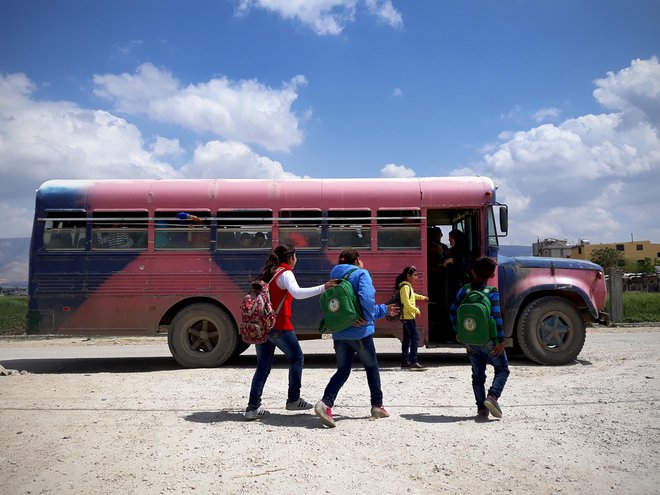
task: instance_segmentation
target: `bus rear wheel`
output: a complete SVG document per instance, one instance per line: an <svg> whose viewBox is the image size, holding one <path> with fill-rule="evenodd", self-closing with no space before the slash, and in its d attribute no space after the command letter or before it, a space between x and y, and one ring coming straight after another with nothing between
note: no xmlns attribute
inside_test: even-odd
<svg viewBox="0 0 660 495"><path fill-rule="evenodd" d="M545 365L559 365L566 364L575 360L582 349L586 335L584 323L577 309L568 301L560 297L552 296L546 296L538 299L526 306L521 315L517 333L519 345L526 356L533 361Z"/></svg>
<svg viewBox="0 0 660 495"><path fill-rule="evenodd" d="M171 322L168 334L168 344L173 357L181 366L191 368L220 366L234 354L238 344L238 333L235 325L227 313L213 304L203 303L197 303L189 306L180 311Z"/></svg>

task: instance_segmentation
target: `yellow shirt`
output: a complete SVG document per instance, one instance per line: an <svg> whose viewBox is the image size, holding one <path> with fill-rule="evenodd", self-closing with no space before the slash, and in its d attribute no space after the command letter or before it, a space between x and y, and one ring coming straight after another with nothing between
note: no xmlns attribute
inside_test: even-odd
<svg viewBox="0 0 660 495"><path fill-rule="evenodd" d="M416 305L416 300L427 300L426 296L419 294L415 294L414 290L409 282L405 281L399 285L400 297L402 304L402 312L401 319L414 319L421 314Z"/></svg>

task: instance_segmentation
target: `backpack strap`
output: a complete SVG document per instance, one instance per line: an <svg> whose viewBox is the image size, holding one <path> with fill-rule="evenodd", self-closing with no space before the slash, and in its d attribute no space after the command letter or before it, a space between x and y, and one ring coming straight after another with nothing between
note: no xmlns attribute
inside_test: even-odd
<svg viewBox="0 0 660 495"><path fill-rule="evenodd" d="M279 267L276 272L268 283L268 287L277 278L283 273L287 270L283 267ZM278 315L283 305L286 298L286 295L287 291L285 288L284 293L284 294L275 312L276 317Z"/></svg>
<svg viewBox="0 0 660 495"><path fill-rule="evenodd" d="M357 267L348 271L346 274L343 278L343 279L348 280L349 275L359 269Z"/></svg>

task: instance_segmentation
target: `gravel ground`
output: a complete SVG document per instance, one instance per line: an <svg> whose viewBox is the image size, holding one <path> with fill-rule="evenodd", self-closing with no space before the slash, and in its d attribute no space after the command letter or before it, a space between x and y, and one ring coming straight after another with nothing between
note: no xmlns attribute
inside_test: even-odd
<svg viewBox="0 0 660 495"><path fill-rule="evenodd" d="M508 493L657 494L660 483L660 394L659 390L660 328L591 329L577 363L559 367L542 367L521 359L511 359L511 376L500 402L504 412L502 420L476 421L468 361L462 349L421 350L420 360L428 369L420 373L398 369L397 340L377 340L386 405L392 417L378 420L369 419L369 400L365 374L357 363L335 406L337 429L325 429L313 413L284 411L288 367L280 354L264 392L264 405L274 414L263 421L247 422L242 419L255 360L253 348L227 366L217 369L180 369L168 355L166 345L152 339L114 339L0 340L0 361L7 369L17 364L29 365L28 373L0 377L0 491L5 494L155 494L178 493L221 494L287 494L292 493L361 494ZM335 367L329 340L302 342L307 364L303 375L303 396L313 403L319 399ZM84 357L92 347L107 349L115 358ZM33 350L50 359L6 358Z"/></svg>

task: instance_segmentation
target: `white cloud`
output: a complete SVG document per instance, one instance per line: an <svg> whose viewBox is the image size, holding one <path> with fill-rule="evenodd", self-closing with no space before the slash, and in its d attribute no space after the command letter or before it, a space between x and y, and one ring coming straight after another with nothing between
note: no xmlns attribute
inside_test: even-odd
<svg viewBox="0 0 660 495"><path fill-rule="evenodd" d="M620 111L625 114L632 112L641 114L646 119L651 122L657 127L660 122L660 76L660 65L656 56L646 60L636 59L632 61L631 66L616 73L608 72L606 78L595 80L596 88L592 94L604 108Z"/></svg>
<svg viewBox="0 0 660 495"><path fill-rule="evenodd" d="M123 119L104 111L84 109L70 102L37 101L30 98L33 86L23 74L0 77L0 157L0 174L18 174L30 180L39 180L43 178L114 177L122 176L167 177L176 175L169 165L156 161L151 154L144 150L142 136L138 128Z"/></svg>
<svg viewBox="0 0 660 495"><path fill-rule="evenodd" d="M152 143L145 144L141 131L127 120L106 111L87 109L66 101L39 101L32 96L37 86L24 74L0 75L0 199L0 207L4 214L0 219L0 231L3 237L24 237L30 234L34 204L34 192L45 180L56 179L248 177L295 178L294 174L285 171L282 164L258 154L245 144L235 141L213 141L198 145L190 162L178 170L161 157L178 157L186 153L179 140L156 136ZM101 90L114 97L123 111L139 109L151 111L149 100L161 100L169 94L182 95L173 76L143 65L139 77L121 76L104 78ZM290 88L270 94L260 93L257 87L254 106L248 110L258 112L257 104L285 107ZM240 124L259 126L258 119ZM270 124L274 127L286 125L275 119ZM267 107L261 118L265 123L269 115ZM295 80L290 86L301 83Z"/></svg>
<svg viewBox="0 0 660 495"><path fill-rule="evenodd" d="M298 178L298 176L285 171L282 164L267 157L258 155L245 144L237 142L210 141L196 148L192 162L182 167L181 171L186 177L204 178Z"/></svg>
<svg viewBox="0 0 660 495"><path fill-rule="evenodd" d="M31 96L36 86L23 74L0 75L0 196L3 200L0 206L5 214L0 219L0 231L4 237L20 237L29 235L34 201L34 191L40 184L49 179L125 178L167 178L181 175L169 165L158 160L155 156L144 148L142 136L138 128L123 119L104 111L84 109L70 102L56 101L36 101Z"/></svg>
<svg viewBox="0 0 660 495"><path fill-rule="evenodd" d="M0 286L9 283L20 283L25 281L28 279L29 263L27 260L23 261L12 261L0 267L2 270L0 278Z"/></svg>
<svg viewBox="0 0 660 495"><path fill-rule="evenodd" d="M3 238L12 238L29 237L34 216L34 191L39 184L35 183L36 185L26 191L21 195L14 194L10 202L4 201L0 201L0 209L2 212L2 217L0 217L0 229ZM0 173L0 179L3 183L12 181L12 177L7 177L4 173ZM24 278L19 278L18 280L24 280ZM25 194L29 191L30 195Z"/></svg>
<svg viewBox="0 0 660 495"><path fill-rule="evenodd" d="M157 136L155 141L152 145L152 151L155 156L178 156L183 154L184 152L183 148L182 148L178 139L170 139L159 136Z"/></svg>
<svg viewBox="0 0 660 495"><path fill-rule="evenodd" d="M392 91L392 92L391 96L395 97L399 97L402 96L403 93L401 89L397 87Z"/></svg>
<svg viewBox="0 0 660 495"><path fill-rule="evenodd" d="M392 163L384 166L380 171L381 177L386 178L406 178L415 177L416 175L415 171L402 165L397 165Z"/></svg>
<svg viewBox="0 0 660 495"><path fill-rule="evenodd" d="M630 67L596 81L598 88L593 94L603 106L616 112L567 119L557 125L546 124L524 131L500 135L503 140L494 151L485 154L482 162L472 166L470 172L492 176L499 185L498 199L510 205L511 233L508 243L528 244L545 236L572 239L589 238L594 242L613 242L628 239L631 233L638 239L660 240L660 222L656 219L660 207L660 138L658 132L658 110L660 103L660 65L653 59L633 61Z"/></svg>
<svg viewBox="0 0 660 495"><path fill-rule="evenodd" d="M347 24L354 22L358 0L241 0L237 9L237 15L247 15L252 7L264 9L278 14L283 18L289 20L295 20L310 27L317 35L339 35ZM378 18L382 22L397 29L403 26L403 20L401 14L393 5L391 0L365 0L368 13Z"/></svg>
<svg viewBox="0 0 660 495"><path fill-rule="evenodd" d="M532 118L538 123L549 120L554 120L558 118L561 114L561 110L557 108L551 107L553 108L543 108L533 113Z"/></svg>
<svg viewBox="0 0 660 495"><path fill-rule="evenodd" d="M130 114L140 113L145 114L155 121L178 124L199 133L211 133L223 139L257 144L269 150L288 150L304 141L299 120L291 109L298 96L298 88L307 84L304 76L296 76L282 85L282 89L272 89L254 80L231 81L224 77L211 79L207 82L182 87L172 74L146 63L138 67L135 74L110 74L93 76L96 86L94 94L113 101L118 111Z"/></svg>
<svg viewBox="0 0 660 495"><path fill-rule="evenodd" d="M501 113L500 116L500 120L514 120L519 118L521 114L522 110L521 106L520 105L516 105L506 113Z"/></svg>
<svg viewBox="0 0 660 495"><path fill-rule="evenodd" d="M401 28L403 25L403 19L401 13L395 8L390 0L365 0L369 12L377 17L382 22L390 26L397 28Z"/></svg>

